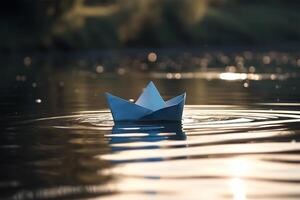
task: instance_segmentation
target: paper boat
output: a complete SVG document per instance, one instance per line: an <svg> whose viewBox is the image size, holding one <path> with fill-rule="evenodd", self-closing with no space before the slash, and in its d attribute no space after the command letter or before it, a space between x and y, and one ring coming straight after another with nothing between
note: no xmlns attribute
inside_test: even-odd
<svg viewBox="0 0 300 200"><path fill-rule="evenodd" d="M141 95L135 103L128 101L113 95L109 93L106 93L106 96L114 121L181 121L186 95L185 93L181 95L175 97L167 101L164 101L157 89L152 81L151 81L144 90Z"/></svg>

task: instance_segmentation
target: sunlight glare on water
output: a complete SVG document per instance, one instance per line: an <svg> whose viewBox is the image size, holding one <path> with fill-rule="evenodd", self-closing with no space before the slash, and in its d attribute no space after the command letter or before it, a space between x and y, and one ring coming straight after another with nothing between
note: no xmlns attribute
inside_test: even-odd
<svg viewBox="0 0 300 200"><path fill-rule="evenodd" d="M56 189L51 187L40 190L22 189L10 199L58 198L58 199L72 195L90 196L90 199L154 199L225 199L239 200L280 197L287 199L300 196L300 186L296 183L300 181L299 157L300 145L294 139L298 133L298 124L300 120L300 111L260 109L259 105L250 109L242 106L210 105L195 106L187 105L184 111L183 124L114 124L108 110L76 112L70 115L38 119L24 122L23 126L33 126L40 130L50 129L61 133L66 140L56 148L68 148L69 157L78 154L84 156L78 160L83 169L89 169L84 176L76 178L76 182L81 182L80 186L62 186ZM46 152L54 152L45 145L35 148L41 148Z"/></svg>
<svg viewBox="0 0 300 200"><path fill-rule="evenodd" d="M59 199L107 199L111 200L128 199L132 200L151 199L193 200L222 199L247 200L254 199L300 199L300 158L299 127L300 118L299 73L293 62L300 57L296 53L291 55L289 65L282 64L282 54L262 53L253 53L253 59L246 53L231 54L214 52L209 53L165 54L154 50L148 52L116 57L103 54L100 60L70 56L70 65L80 64L78 69L52 71L41 68L36 58L32 57L26 72L13 75L14 83L0 103L6 118L1 119L4 130L0 137L0 150L5 163L0 165L1 178L0 185L4 197L9 200ZM187 94L182 123L114 123L110 112L107 108L104 93L109 92L133 102L149 80L153 80L165 100L183 92ZM40 72L32 75L34 65ZM273 60L277 65L272 67Z"/></svg>

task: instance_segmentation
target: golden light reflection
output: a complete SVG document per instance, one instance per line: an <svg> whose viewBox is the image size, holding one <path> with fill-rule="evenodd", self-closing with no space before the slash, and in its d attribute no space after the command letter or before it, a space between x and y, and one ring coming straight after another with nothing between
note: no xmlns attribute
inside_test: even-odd
<svg viewBox="0 0 300 200"><path fill-rule="evenodd" d="M104 72L104 67L102 65L98 65L97 67L96 65L96 71L97 73L101 73Z"/></svg>
<svg viewBox="0 0 300 200"><path fill-rule="evenodd" d="M221 73L220 75L220 79L225 80L243 80L247 79L247 74L245 73L235 73L228 72L224 73Z"/></svg>
<svg viewBox="0 0 300 200"><path fill-rule="evenodd" d="M244 200L248 199L246 197L245 184L243 180L239 178L234 178L232 179L231 179L230 183L230 187L233 194L233 199L236 200Z"/></svg>
<svg viewBox="0 0 300 200"><path fill-rule="evenodd" d="M271 62L271 57L269 56L263 56L262 61L264 64L270 64Z"/></svg>
<svg viewBox="0 0 300 200"><path fill-rule="evenodd" d="M298 59L297 60L297 66L300 67L300 58Z"/></svg>
<svg viewBox="0 0 300 200"><path fill-rule="evenodd" d="M281 74L268 74L270 73L258 74L252 73L255 70L253 69L252 68L252 72L248 73L223 72L189 72L173 73L167 72L169 73L161 72L154 72L150 73L150 76L154 78L161 79L201 79L212 80L219 79L227 81L231 81L250 80L256 81L265 80L285 80L291 77L295 77L295 75L289 73Z"/></svg>
<svg viewBox="0 0 300 200"><path fill-rule="evenodd" d="M233 197L234 200L245 200L247 199L246 194L246 188L244 180L241 177L245 176L248 173L249 169L249 164L248 160L243 159L239 158L235 158L230 164L229 169L233 177L234 178L230 179L230 184L229 182L230 187Z"/></svg>
<svg viewBox="0 0 300 200"><path fill-rule="evenodd" d="M154 52L152 52L148 54L148 61L151 62L155 62L157 59L157 54Z"/></svg>
<svg viewBox="0 0 300 200"><path fill-rule="evenodd" d="M230 164L230 168L231 174L235 177L241 177L245 175L248 171L249 169L249 165L247 160L238 158L236 159L234 159Z"/></svg>
<svg viewBox="0 0 300 200"><path fill-rule="evenodd" d="M249 87L249 83L246 82L242 85L246 88L248 88Z"/></svg>

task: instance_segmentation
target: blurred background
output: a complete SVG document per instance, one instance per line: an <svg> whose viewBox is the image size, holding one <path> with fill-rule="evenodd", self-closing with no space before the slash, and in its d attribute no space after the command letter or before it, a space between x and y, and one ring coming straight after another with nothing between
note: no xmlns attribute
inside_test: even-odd
<svg viewBox="0 0 300 200"><path fill-rule="evenodd" d="M275 92L282 89L279 93L296 90L298 84L289 84L290 91L281 87L283 80L292 79L296 82L300 65L300 55L299 51L300 37L300 2L296 0L174 0L37 0L15 0L3 2L0 11L0 49L1 97L3 104L2 109L9 109L8 103L12 105L10 113L18 112L16 107L26 107L26 100L29 105L42 104L49 108L54 107L60 110L71 105L96 105L92 108L106 107L105 100L102 94L106 91L110 91L135 99L143 86L150 80L156 80L165 98L186 90L194 97L188 99L188 103L217 103L221 99L229 104L233 97L225 98L223 84L230 84L228 90L248 93L257 81L265 81L253 91L263 90L261 95L250 94L251 98L258 98L267 94L266 89L275 88ZM206 91L218 90L216 97L207 101L211 96ZM56 101L63 102L78 99L76 103L67 103L48 105ZM297 95L288 94L284 96L294 102ZM210 87L211 80L222 83ZM272 101L280 101L280 98L271 96ZM238 89L229 89L233 83ZM30 107L30 111L37 110ZM168 80L173 79L174 84Z"/></svg>
<svg viewBox="0 0 300 200"><path fill-rule="evenodd" d="M292 44L296 46L295 42L300 42L300 16L299 12L300 4L298 0L250 0L164 0L160 1L146 0L30 0L21 1L15 0L2 3L1 10L1 52L13 52L32 51L37 52L55 50L61 50L68 51L77 50L135 48L166 47L170 48L179 47L201 47L205 45L263 45Z"/></svg>

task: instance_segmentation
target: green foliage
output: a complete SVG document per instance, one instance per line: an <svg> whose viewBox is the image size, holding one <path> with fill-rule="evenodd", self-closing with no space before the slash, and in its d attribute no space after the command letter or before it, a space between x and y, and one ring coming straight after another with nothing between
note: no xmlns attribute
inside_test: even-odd
<svg viewBox="0 0 300 200"><path fill-rule="evenodd" d="M2 17L0 21L2 28L0 32L0 50L13 50L66 49L118 48L123 47L162 47L197 46L205 44L269 44L287 42L300 42L300 15L299 11L300 3L294 0L272 0L262 1L232 0L228 1L222 0L164 0L160 1L146 0L117 0L113 1L71 0L27 0L8 4L3 7ZM4 12L6 6L12 11Z"/></svg>

